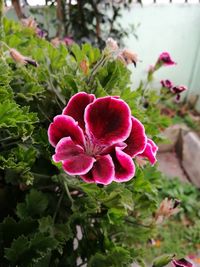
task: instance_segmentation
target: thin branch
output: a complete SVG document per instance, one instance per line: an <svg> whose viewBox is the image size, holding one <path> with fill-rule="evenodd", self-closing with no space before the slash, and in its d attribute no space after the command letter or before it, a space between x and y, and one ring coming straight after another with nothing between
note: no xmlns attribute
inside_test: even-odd
<svg viewBox="0 0 200 267"><path fill-rule="evenodd" d="M67 182L64 178L63 180L63 184L68 197L73 207L74 201L74 200L71 196L68 186Z"/></svg>
<svg viewBox="0 0 200 267"><path fill-rule="evenodd" d="M94 12L96 20L96 35L98 40L100 39L101 31L100 26L99 13L98 8L96 3L92 0L91 2Z"/></svg>
<svg viewBox="0 0 200 267"><path fill-rule="evenodd" d="M26 17L22 11L21 7L20 2L19 0L12 0L12 4L14 8L18 18L20 20L24 18L26 18Z"/></svg>
<svg viewBox="0 0 200 267"><path fill-rule="evenodd" d="M53 216L53 221L54 223L59 209L64 196L64 192L63 190L58 200L57 204L56 209Z"/></svg>

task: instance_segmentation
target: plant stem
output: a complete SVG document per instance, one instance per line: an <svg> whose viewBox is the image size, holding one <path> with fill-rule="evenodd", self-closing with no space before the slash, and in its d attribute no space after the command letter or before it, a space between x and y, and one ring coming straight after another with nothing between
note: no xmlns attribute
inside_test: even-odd
<svg viewBox="0 0 200 267"><path fill-rule="evenodd" d="M63 190L58 200L57 204L56 209L53 216L53 221L54 223L59 209L64 195L64 191Z"/></svg>
<svg viewBox="0 0 200 267"><path fill-rule="evenodd" d="M52 176L38 173L32 172L31 173L37 178L46 179L50 179Z"/></svg>
<svg viewBox="0 0 200 267"><path fill-rule="evenodd" d="M73 207L74 201L74 200L71 196L68 186L67 182L64 178L63 180L63 184L68 197L71 202L71 203Z"/></svg>
<svg viewBox="0 0 200 267"><path fill-rule="evenodd" d="M102 67L106 62L108 58L109 60L109 56L107 56L103 55L100 60L96 63L91 72L90 76L88 80L88 84L89 86L94 76L98 71L100 67Z"/></svg>

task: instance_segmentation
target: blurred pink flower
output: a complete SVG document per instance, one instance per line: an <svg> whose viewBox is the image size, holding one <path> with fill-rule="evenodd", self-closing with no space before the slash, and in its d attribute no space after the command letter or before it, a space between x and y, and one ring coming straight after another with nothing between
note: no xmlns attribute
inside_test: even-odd
<svg viewBox="0 0 200 267"><path fill-rule="evenodd" d="M23 65L29 64L35 67L38 67L38 63L34 60L28 57L24 56L15 49L14 48L10 48L9 51L10 55L15 62Z"/></svg>
<svg viewBox="0 0 200 267"><path fill-rule="evenodd" d="M171 57L169 53L167 52L162 52L159 57L157 61L156 65L162 65L160 66L164 65L165 66L175 65L178 64L174 62Z"/></svg>
<svg viewBox="0 0 200 267"><path fill-rule="evenodd" d="M106 48L110 50L112 52L117 51L119 48L117 43L114 39L110 37L110 39L109 37L106 41Z"/></svg>
<svg viewBox="0 0 200 267"><path fill-rule="evenodd" d="M117 57L120 61L122 61L125 65L129 65L129 64L133 63L136 68L136 64L138 60L138 58L137 54L130 50L125 48L124 50L123 48L122 52L121 50Z"/></svg>
<svg viewBox="0 0 200 267"><path fill-rule="evenodd" d="M63 39L66 45L69 46L73 45L75 43L73 39L70 37L64 37L64 39Z"/></svg>
<svg viewBox="0 0 200 267"><path fill-rule="evenodd" d="M175 86L171 88L171 92L176 95L176 101L179 101L180 99L180 94L188 89L186 86L181 85L179 86Z"/></svg>
<svg viewBox="0 0 200 267"><path fill-rule="evenodd" d="M169 80L161 80L161 82L160 82L163 87L170 89L173 87L173 83Z"/></svg>
<svg viewBox="0 0 200 267"><path fill-rule="evenodd" d="M109 184L113 181L120 182L124 182L129 180L135 175L135 166L132 159L133 158L147 149L146 155L152 162L156 161L150 157L151 151L155 154L154 144L151 150L147 148L149 142L145 134L145 129L141 122L132 116L129 106L122 100L117 97L108 96L96 99L93 94L88 94L84 92L80 92L73 96L69 101L62 114L55 117L53 123L50 124L48 131L49 141L55 148L55 154L52 159L56 162L61 162L65 172L71 175L79 175L85 182L92 183Z"/></svg>

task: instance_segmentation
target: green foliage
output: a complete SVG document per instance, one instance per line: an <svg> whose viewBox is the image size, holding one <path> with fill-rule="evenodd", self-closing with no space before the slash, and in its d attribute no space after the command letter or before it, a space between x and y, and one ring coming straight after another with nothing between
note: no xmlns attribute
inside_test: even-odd
<svg viewBox="0 0 200 267"><path fill-rule="evenodd" d="M164 225L160 225L155 233L153 238L156 240L159 240L159 246L155 246L151 248L151 253L149 253L150 258L154 256L159 256L162 252L169 253L179 255L179 257L184 257L190 253L194 253L197 249L200 241L199 228L200 227L199 220L200 216L199 211L199 205L200 193L198 189L194 186L189 183L181 183L178 179L168 180L163 177L161 181L160 194L160 201L166 197L173 199L177 199L181 201L180 208L180 212L173 218L165 222L164 221Z"/></svg>

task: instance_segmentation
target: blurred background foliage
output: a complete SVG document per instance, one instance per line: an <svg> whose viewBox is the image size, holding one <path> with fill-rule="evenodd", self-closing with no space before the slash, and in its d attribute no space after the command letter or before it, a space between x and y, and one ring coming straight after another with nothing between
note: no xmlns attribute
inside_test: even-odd
<svg viewBox="0 0 200 267"><path fill-rule="evenodd" d="M121 18L123 9L129 10L132 0L126 1L118 1L82 0L75 1L53 0L47 0L45 5L36 7L32 6L29 6L28 2L24 2L17 0L12 0L12 4L15 9L16 14L19 20L23 19L31 15L36 19L40 28L44 30L48 37L46 38L56 38L62 39L66 37L71 38L77 43L80 44L87 42L92 44L101 48L105 45L105 41L108 37L112 37L122 42L123 37L128 36L129 32L133 34L137 37L134 25L130 25L125 28L121 26L120 19Z"/></svg>

